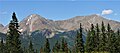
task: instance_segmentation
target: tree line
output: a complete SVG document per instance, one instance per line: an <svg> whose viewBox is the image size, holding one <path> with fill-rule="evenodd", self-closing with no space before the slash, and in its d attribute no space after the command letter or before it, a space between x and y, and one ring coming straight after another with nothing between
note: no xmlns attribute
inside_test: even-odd
<svg viewBox="0 0 120 53"><path fill-rule="evenodd" d="M15 11L12 16L12 19L9 24L9 28L8 26L9 30L7 32L6 36L6 40L5 44L3 38L1 39L0 44L0 53L51 53L49 52L56 53L120 53L120 30L118 29L116 33L114 30L113 31L109 23L108 24L106 28L103 21L100 27L98 23L94 26L92 23L91 26L90 30L87 31L87 35L85 43L83 40L83 30L81 22L80 24L80 28L77 32L77 33L74 43L75 41L73 48L74 49L70 49L68 46L68 45L67 41L63 38L61 42L57 41L56 42L52 49L51 50L49 40L47 37L44 45L43 47L42 47L38 50L37 50L33 48L34 46L32 42L33 41L29 41L29 47L27 48L21 46L20 33L22 32L19 32L18 27L19 29L18 21L16 17Z"/></svg>

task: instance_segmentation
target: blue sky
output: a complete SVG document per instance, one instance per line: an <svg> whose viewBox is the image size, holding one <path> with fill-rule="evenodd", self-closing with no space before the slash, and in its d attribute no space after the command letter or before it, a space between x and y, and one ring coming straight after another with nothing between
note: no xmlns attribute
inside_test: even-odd
<svg viewBox="0 0 120 53"><path fill-rule="evenodd" d="M30 1L26 0L27 1L21 0L17 0L19 1L14 0L8 1L6 0L2 1L4 0L0 0L0 23L5 24L3 25L7 25L11 19L12 13L12 12L16 12L17 16L17 17L19 20L20 21L24 19L26 17L31 14L38 14L48 19L57 20L63 20L71 18L77 16L81 16L94 14L98 14L108 19L119 21L120 21L120 1L116 0L112 1L114 0L98 0L100 1L96 0L98 1L94 0L87 0L89 1L85 0L43 0L45 1L41 0L37 1L37 0L36 1L30 0L32 1L28 0Z"/></svg>

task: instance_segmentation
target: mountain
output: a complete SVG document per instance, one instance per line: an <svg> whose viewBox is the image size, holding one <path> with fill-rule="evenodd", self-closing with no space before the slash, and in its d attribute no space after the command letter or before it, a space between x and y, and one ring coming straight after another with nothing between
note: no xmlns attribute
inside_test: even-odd
<svg viewBox="0 0 120 53"><path fill-rule="evenodd" d="M36 30L49 29L53 31L57 29L60 29L58 25L52 20L45 19L45 18L41 16L36 14L31 14L33 15L30 15L26 18L21 21L20 24L20 31L23 31L21 32L28 30L26 31L32 32Z"/></svg>
<svg viewBox="0 0 120 53"><path fill-rule="evenodd" d="M118 30L116 29L120 28L120 22L115 21L106 19L101 16L94 14L95 15L81 16L77 16L67 20L56 21L56 22L61 28L66 29L69 31L72 30L78 29L79 27L79 23L82 23L83 28L86 29L90 29L91 25L92 24L96 25L97 22L100 26L103 20L104 23L106 27L108 23L109 23L114 30Z"/></svg>
<svg viewBox="0 0 120 53"><path fill-rule="evenodd" d="M45 38L49 38L50 44L51 49L52 47L58 39L59 43L60 42L62 38L66 38L64 39L67 40L68 45L71 49L74 44L74 42L77 32L76 34L77 30L79 30L79 24L82 23L82 27L84 28L83 35L84 42L86 39L86 34L87 34L85 30L91 29L90 28L92 23L93 24L95 25L97 22L100 26L103 20L104 23L106 27L108 23L110 24L112 29L117 30L119 27L120 29L120 22L115 21L106 19L101 16L95 14L91 15L83 16L76 16L72 18L65 20L61 20L55 21L47 19L37 14L31 14L21 21L20 21L19 25L20 25L19 31L23 32L22 33L20 37L20 38L22 42L22 46L24 47L28 47L28 44L29 40L33 40L32 41L34 44L34 48L39 49L44 45L45 39ZM8 29L8 25L4 27L1 23L0 25L1 29L0 27L2 33L1 33L0 32L0 37L4 38L4 39L6 38L5 34L2 34L5 33L6 33Z"/></svg>
<svg viewBox="0 0 120 53"><path fill-rule="evenodd" d="M76 16L70 19L65 20L61 20L55 21L47 19L37 14L32 14L28 16L19 23L20 26L19 31L23 32L28 34L37 30L47 30L51 31L52 34L55 34L57 32L64 32L68 31L75 30L79 29L79 23L82 23L82 27L86 30L90 29L91 25L92 24L96 25L97 22L100 26L103 20L104 23L106 27L108 23L110 24L112 29L117 30L119 27L120 29L120 22L115 21L106 19L99 15L93 14L94 15L80 16ZM6 33L7 31L8 25L3 28L2 24L1 27L2 29L0 30L4 30L2 32Z"/></svg>
<svg viewBox="0 0 120 53"><path fill-rule="evenodd" d="M1 33L4 27L1 23L0 25L0 31Z"/></svg>
<svg viewBox="0 0 120 53"><path fill-rule="evenodd" d="M27 18L23 19L24 20L20 22L20 30L25 33L27 33L31 36L27 36L23 35L21 41L22 39L23 45L24 46L26 47L28 44L29 40L32 40L33 44L34 42L34 46L36 49L40 49L40 47L44 46L45 40L45 38L49 38L51 50L57 40L60 42L61 42L61 39L64 38L65 38L66 41L67 39L68 47L71 48L74 46L74 41L77 33L76 33L79 28L79 24L82 23L82 27L84 28L83 35L84 42L86 40L86 36L87 32L86 34L85 29L90 29L92 23L93 24L95 25L97 22L100 26L103 20L104 23L106 27L108 23L110 24L112 29L117 30L119 27L120 29L120 22L115 21L106 19L101 16L94 14L95 15L81 16L77 16L70 19L64 20L52 21L54 20L44 19L46 18L39 16L41 15L33 14L31 16L30 14ZM22 29L24 30L21 30ZM29 34L30 33L32 34Z"/></svg>
<svg viewBox="0 0 120 53"><path fill-rule="evenodd" d="M39 30L48 29L52 31L62 31L60 32L75 30L79 29L79 23L82 23L83 28L86 29L90 29L91 24L97 25L96 24L97 22L100 26L103 20L104 23L106 27L108 23L110 24L112 29L117 30L119 27L120 29L120 22L115 21L106 19L101 16L95 14L86 16L77 16L70 19L64 20L52 21L54 20L45 19L45 18L41 16L36 14L31 14L33 15L30 15L26 18L21 21L20 24L20 31L25 31L32 32L36 30Z"/></svg>

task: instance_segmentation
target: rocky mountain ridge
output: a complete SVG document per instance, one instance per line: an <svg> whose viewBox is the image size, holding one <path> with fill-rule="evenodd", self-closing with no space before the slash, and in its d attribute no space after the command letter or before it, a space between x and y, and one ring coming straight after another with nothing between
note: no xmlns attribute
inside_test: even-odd
<svg viewBox="0 0 120 53"><path fill-rule="evenodd" d="M115 21L106 19L101 16L95 14L86 16L78 16L65 20L61 20L55 21L47 19L37 14L32 14L26 17L26 18L19 22L21 23L19 23L20 27L19 30L22 32L27 31L28 33L31 32L38 30L49 29L49 30L54 32L57 31L61 32L75 30L79 29L79 23L82 23L83 28L85 29L89 29L91 25L92 24L96 25L97 22L100 26L103 20L104 23L106 27L108 23L110 24L112 29L117 30L119 27L120 29L120 22ZM2 27L4 26L0 25L0 28L2 28L0 31L5 33L7 30L8 26Z"/></svg>

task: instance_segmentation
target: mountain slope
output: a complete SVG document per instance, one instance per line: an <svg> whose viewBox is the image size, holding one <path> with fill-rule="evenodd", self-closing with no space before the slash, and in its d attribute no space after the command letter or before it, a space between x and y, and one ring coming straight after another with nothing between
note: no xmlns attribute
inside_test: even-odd
<svg viewBox="0 0 120 53"><path fill-rule="evenodd" d="M117 30L119 27L120 29L120 22L115 21L106 19L101 16L95 14L86 16L77 16L70 19L64 20L53 21L53 20L46 19L43 17L37 14L32 14L28 16L19 23L20 27L19 31L26 33L30 33L37 30L42 30L47 29L51 31L52 32L57 32L55 31L63 32L68 31L75 30L79 29L79 23L82 23L82 27L85 29L90 29L92 23L93 24L95 25L97 22L100 26L103 20L104 23L106 27L108 23L110 24L112 29ZM7 32L8 25L3 28L2 26L1 32Z"/></svg>
<svg viewBox="0 0 120 53"><path fill-rule="evenodd" d="M53 30L60 29L56 23L52 20L48 20L39 15L35 14L31 14L33 15L30 15L26 18L20 22L20 31L26 31L26 30L30 32L32 32L36 30L48 29Z"/></svg>
<svg viewBox="0 0 120 53"><path fill-rule="evenodd" d="M1 23L0 25L0 31L1 33L4 27Z"/></svg>
<svg viewBox="0 0 120 53"><path fill-rule="evenodd" d="M50 39L50 43L51 49L52 47L58 39L58 41L61 41L62 38L65 38L66 41L67 39L68 47L71 47L71 49L74 44L74 41L77 33L76 33L79 28L79 23L82 23L82 27L85 29L89 29L91 26L91 24L94 24L94 26L97 22L100 26L102 21L103 21L106 27L109 22L111 26L111 28L115 29L113 30L118 30L116 29L120 28L120 22L115 21L106 19L101 16L97 15L93 14L95 15L81 16L77 16L70 19L65 20L55 21L47 19L46 19L43 17L39 15L35 14L32 14L28 16L19 23L20 27L19 31L23 32L22 33L20 37L21 37L22 45L24 47L28 47L29 40L32 40L33 44L34 42L34 46L36 49L40 49L40 46L41 48L44 44L45 40L45 38L49 38ZM7 31L8 27L8 25L4 27L1 24L1 28L2 27L4 32ZM83 33L83 38L85 42L86 39L86 34L87 34L84 30ZM0 37L6 38L6 35L2 33L0 33L1 35Z"/></svg>
<svg viewBox="0 0 120 53"><path fill-rule="evenodd" d="M103 20L104 23L106 27L108 23L109 23L114 30L118 30L116 29L120 28L120 22L115 21L106 19L98 15L93 14L95 15L83 16L77 16L73 18L67 20L57 21L56 22L60 27L68 30L68 31L78 29L79 27L79 23L82 23L83 28L85 29L89 29L91 27L91 23L92 24L96 25L97 22L100 26Z"/></svg>

